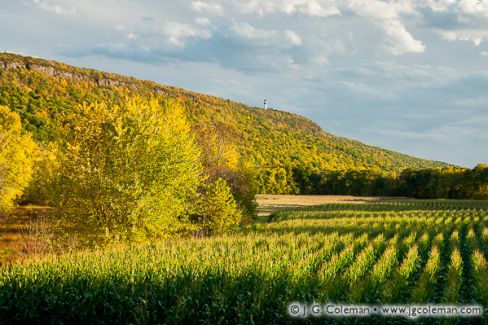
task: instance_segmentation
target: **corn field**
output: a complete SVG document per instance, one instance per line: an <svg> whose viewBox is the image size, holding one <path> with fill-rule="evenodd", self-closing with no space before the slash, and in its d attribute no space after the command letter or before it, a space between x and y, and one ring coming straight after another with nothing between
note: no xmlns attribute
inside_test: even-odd
<svg viewBox="0 0 488 325"><path fill-rule="evenodd" d="M367 304L406 303L479 304L488 309L488 201L427 201L399 200L359 204L331 204L279 212L271 216L269 222L256 223L231 236L200 239L174 239L156 243L50 257L0 268L0 323L133 323L222 324L345 323L370 323L374 322L409 323L407 319L292 319L287 313L287 304L293 301L324 302L328 301ZM464 319L420 319L425 323L462 323ZM469 322L483 324L487 319L477 318Z"/></svg>

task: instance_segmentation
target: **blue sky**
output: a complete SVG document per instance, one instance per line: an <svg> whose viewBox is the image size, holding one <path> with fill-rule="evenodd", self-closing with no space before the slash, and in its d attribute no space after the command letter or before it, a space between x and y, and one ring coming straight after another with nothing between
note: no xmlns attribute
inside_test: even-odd
<svg viewBox="0 0 488 325"><path fill-rule="evenodd" d="M413 0L407 1L355 0L328 1L322 0L211 0L207 1L147 0L132 1L124 0L0 0L0 50L61 61L71 64L134 76L235 100L260 107L264 98L268 99L270 107L301 114L319 123L326 131L367 143L425 158L472 167L478 163L488 162L488 1L468 0Z"/></svg>

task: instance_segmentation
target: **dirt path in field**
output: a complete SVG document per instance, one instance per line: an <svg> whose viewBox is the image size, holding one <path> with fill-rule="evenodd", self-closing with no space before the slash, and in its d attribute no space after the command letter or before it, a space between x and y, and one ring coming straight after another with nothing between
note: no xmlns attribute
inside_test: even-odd
<svg viewBox="0 0 488 325"><path fill-rule="evenodd" d="M335 203L353 203L360 204L373 201L383 200L386 198L378 197L364 197L346 196L324 195L281 195L259 194L256 197L258 205L258 216L265 216L269 215L275 211L307 206Z"/></svg>

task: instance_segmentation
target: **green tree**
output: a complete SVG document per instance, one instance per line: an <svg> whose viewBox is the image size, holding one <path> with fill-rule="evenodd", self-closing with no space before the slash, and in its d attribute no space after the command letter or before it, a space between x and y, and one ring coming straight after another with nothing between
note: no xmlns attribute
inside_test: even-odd
<svg viewBox="0 0 488 325"><path fill-rule="evenodd" d="M204 235L213 234L219 234L234 230L239 226L242 218L242 215L238 208L230 188L225 180L219 178L208 185L205 192L199 200L199 213L194 219L199 228L200 233Z"/></svg>
<svg viewBox="0 0 488 325"><path fill-rule="evenodd" d="M473 180L472 182L474 187L473 194L473 198L480 199L488 199L488 165L484 164L480 164L471 170L471 176Z"/></svg>
<svg viewBox="0 0 488 325"><path fill-rule="evenodd" d="M138 98L126 99L121 105L110 105L103 103L97 103L81 107L81 111L66 117L61 133L60 149L62 153L61 172L58 191L65 214L69 219L99 237L108 240L132 239L169 236L184 232L191 228L188 216L193 206L192 201L197 197L197 190L202 181L202 168L199 160L200 152L190 131L183 108L174 101L143 100Z"/></svg>
<svg viewBox="0 0 488 325"><path fill-rule="evenodd" d="M235 131L227 127L222 123L215 123L215 125L202 123L193 128L197 136L197 140L202 150L201 160L204 168L205 181L210 184L220 178L227 182L231 189L233 197L247 222L251 222L255 215L257 204L255 198L257 189L255 168L240 155L235 144L230 140L236 137Z"/></svg>
<svg viewBox="0 0 488 325"><path fill-rule="evenodd" d="M23 133L19 115L10 111L9 107L0 106L0 213L4 213L10 211L14 206L15 199L22 195L25 188L29 183L32 177L32 169L36 153L37 147L30 135Z"/></svg>

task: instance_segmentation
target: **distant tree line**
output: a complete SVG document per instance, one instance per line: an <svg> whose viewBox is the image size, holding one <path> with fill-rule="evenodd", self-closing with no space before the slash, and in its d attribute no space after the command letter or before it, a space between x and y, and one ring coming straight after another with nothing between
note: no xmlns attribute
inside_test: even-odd
<svg viewBox="0 0 488 325"><path fill-rule="evenodd" d="M291 187L295 189L295 193L306 194L337 195L376 196L400 196L425 199L445 198L456 199L488 199L488 165L481 164L472 169L453 167L436 168L415 170L407 169L398 174L392 173L388 174L380 172L368 171L325 171L319 172L299 167L292 169Z"/></svg>

